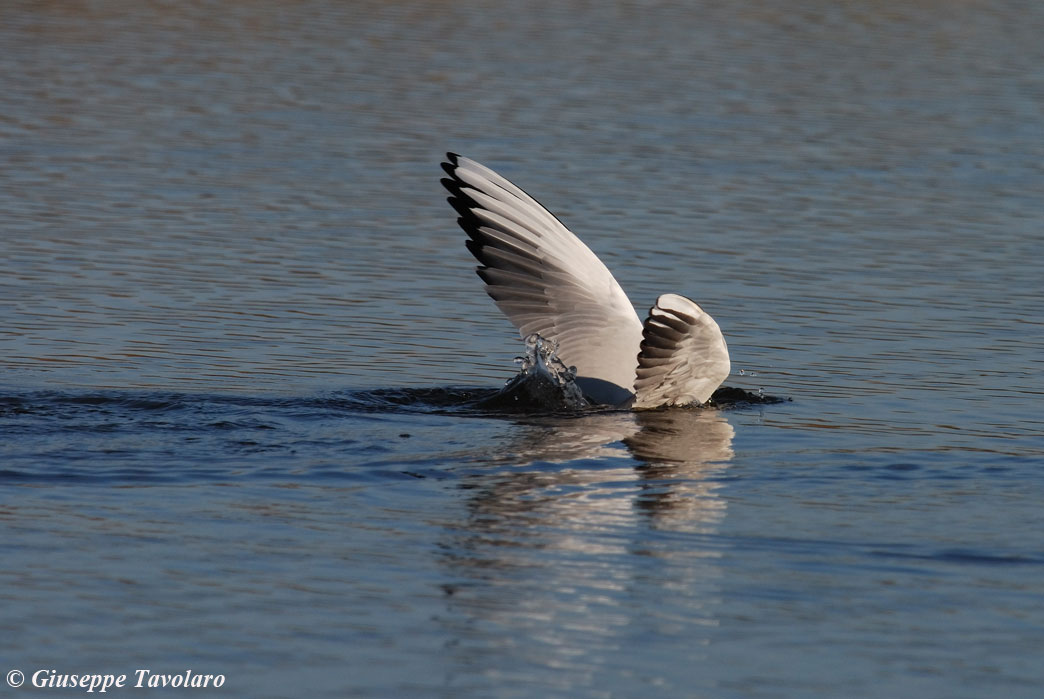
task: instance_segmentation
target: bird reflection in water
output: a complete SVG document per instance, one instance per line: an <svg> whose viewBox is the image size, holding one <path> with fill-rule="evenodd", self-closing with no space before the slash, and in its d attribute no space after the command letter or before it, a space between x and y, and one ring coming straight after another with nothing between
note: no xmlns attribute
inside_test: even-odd
<svg viewBox="0 0 1044 699"><path fill-rule="evenodd" d="M515 466L477 475L464 486L478 491L471 503L472 512L482 521L511 513L531 512L544 518L565 517L570 521L602 521L613 512L622 513L634 508L654 518L669 518L678 526L717 522L724 513L724 503L715 494L717 487L716 476L723 472L732 456L733 428L720 411L695 408L631 412L594 413L573 418L551 417L533 419L518 425L514 441L500 450L505 462Z"/></svg>
<svg viewBox="0 0 1044 699"><path fill-rule="evenodd" d="M721 474L733 455L732 444L734 429L718 411L691 409L672 409L640 412L635 415L641 429L623 441L641 464L636 467L643 489L642 495L635 500L636 506L654 517L667 520L680 527L694 526L698 523L717 524L725 515L725 501L715 494L720 482L708 478Z"/></svg>
<svg viewBox="0 0 1044 699"><path fill-rule="evenodd" d="M531 418L516 426L513 441L502 449L511 455L462 483L468 494L465 518L441 536L447 615L442 619L452 637L452 656L473 670L477 662L502 677L538 664L548 668L549 691L582 687L591 674L616 670L614 658L639 642L654 674L658 645L675 649L680 642L695 648L708 643L721 593L719 589L721 544L715 534L726 513L726 502L718 492L720 477L731 459L734 430L721 412L707 409L672 409L656 411L595 413L573 418Z"/></svg>

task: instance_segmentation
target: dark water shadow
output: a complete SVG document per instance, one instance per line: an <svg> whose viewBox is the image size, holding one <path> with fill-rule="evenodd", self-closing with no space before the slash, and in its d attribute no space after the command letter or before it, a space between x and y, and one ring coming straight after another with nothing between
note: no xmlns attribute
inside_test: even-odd
<svg viewBox="0 0 1044 699"><path fill-rule="evenodd" d="M271 408L308 409L365 413L420 413L486 417L505 416L572 416L622 411L610 406L590 406L576 408L549 400L540 400L487 387L450 386L418 388L383 388L364 390L338 391L312 396L296 396L155 392L143 390L28 391L0 390L0 420L32 417L69 418L93 414L98 415L127 416L135 414L155 416L208 406L218 410ZM673 410L739 409L751 406L785 403L791 399L750 392L737 388L721 387L704 406L668 409ZM643 413L656 413L662 410L650 410Z"/></svg>
<svg viewBox="0 0 1044 699"><path fill-rule="evenodd" d="M474 469L482 472L536 468L550 473L567 469L611 470L625 457L628 469L643 463L648 478L661 478L663 467L728 460L732 430L726 418L727 410L780 401L740 391L725 392L715 406L635 411L598 407L564 410L556 406L496 402L500 392L491 388L442 387L349 391L307 396L204 394L115 390L0 392L0 428L5 436L6 462L0 472L0 483L66 482L123 483L198 482L237 478L309 480L325 473L344 479L368 476L378 480L386 473L422 473L433 478L458 478ZM478 422L460 426L466 435L474 425L475 443L434 438L447 417L505 421L510 429L490 432Z"/></svg>
<svg viewBox="0 0 1044 699"><path fill-rule="evenodd" d="M421 388L379 389L355 391L337 398L345 408L368 412L374 411L442 413L481 416L572 416L610 412L631 412L625 409L599 405L576 408L564 402L549 400L546 394L536 397L522 393L486 388L447 387L443 388ZM720 387L706 404L699 406L634 411L640 413L717 409L722 410L740 409L752 406L787 403L792 399L751 392L732 387Z"/></svg>

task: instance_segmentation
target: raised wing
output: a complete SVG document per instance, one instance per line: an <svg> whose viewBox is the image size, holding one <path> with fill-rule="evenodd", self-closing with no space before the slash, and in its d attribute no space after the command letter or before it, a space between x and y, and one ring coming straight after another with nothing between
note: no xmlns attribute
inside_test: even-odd
<svg viewBox="0 0 1044 699"><path fill-rule="evenodd" d="M694 302L678 294L664 294L659 297L644 324L635 385L636 396L633 407L644 408L705 402L730 373L730 362L727 346L717 323Z"/></svg>
<svg viewBox="0 0 1044 699"><path fill-rule="evenodd" d="M643 325L620 286L595 254L542 205L505 178L473 160L451 153L443 167L450 177L441 181L450 193L449 202L459 214L458 223L470 238L466 245L481 265L476 270L485 283L487 292L524 338L534 332L558 344L558 356L564 363L577 368L577 384L593 402L620 404L632 398Z"/></svg>

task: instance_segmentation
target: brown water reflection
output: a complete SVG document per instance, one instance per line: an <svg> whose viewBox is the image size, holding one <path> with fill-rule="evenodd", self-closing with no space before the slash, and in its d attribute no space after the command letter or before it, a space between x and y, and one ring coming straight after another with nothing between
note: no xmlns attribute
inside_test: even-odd
<svg viewBox="0 0 1044 699"><path fill-rule="evenodd" d="M640 638L649 672L656 672L657 650L672 648L675 659L695 654L706 639L694 634L694 629L715 627L721 545L713 540L727 507L718 493L719 479L732 457L733 428L718 410L676 410L634 413L610 413L523 427L506 453L513 453L517 466L466 481L468 519L445 535L443 560L446 576L447 631L454 638L450 655L460 664L450 674L486 667L523 669L529 662L545 667L539 684L562 691L589 684L591 674L612 670L614 657ZM656 559L661 573L655 586L647 585L649 556ZM519 638L525 638L526 663L510 657ZM658 613L646 619L632 612L654 602ZM679 642L689 648L678 655Z"/></svg>
<svg viewBox="0 0 1044 699"><path fill-rule="evenodd" d="M724 505L716 500L714 479L722 473L733 456L732 443L735 431L724 415L717 410L678 409L624 413L601 413L569 419L557 418L521 425L508 443L498 450L495 461L512 464L512 468L467 484L469 490L476 488L481 492L472 502L479 519L486 522L488 515L503 513L535 518L537 523L555 523L557 514L580 524L615 515L606 507L611 505L631 517L641 512L692 527L715 523L723 515ZM619 498L621 483L633 483L633 503ZM610 501L600 500L610 493L616 494ZM619 460L619 467L609 466Z"/></svg>

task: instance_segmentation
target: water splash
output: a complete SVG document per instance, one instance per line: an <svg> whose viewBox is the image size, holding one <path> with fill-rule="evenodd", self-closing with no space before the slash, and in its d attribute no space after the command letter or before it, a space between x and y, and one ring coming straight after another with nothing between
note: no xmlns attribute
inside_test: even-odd
<svg viewBox="0 0 1044 699"><path fill-rule="evenodd" d="M576 368L567 366L557 355L557 343L534 333L525 338L526 354L514 360L520 365L519 373L507 382L501 390L490 402L502 406L508 406L546 411L577 410L587 408L589 404L576 384Z"/></svg>

